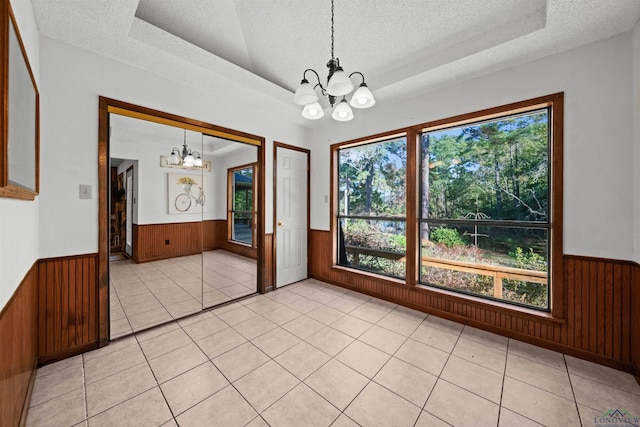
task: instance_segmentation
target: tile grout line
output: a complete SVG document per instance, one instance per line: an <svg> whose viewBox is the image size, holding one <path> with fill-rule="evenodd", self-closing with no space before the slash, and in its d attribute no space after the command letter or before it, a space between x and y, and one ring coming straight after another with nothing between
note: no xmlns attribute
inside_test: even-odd
<svg viewBox="0 0 640 427"><path fill-rule="evenodd" d="M138 338L137 334L134 334L136 341L140 351L143 355L148 367L151 372L156 383L156 386L159 390L171 415L172 418L175 422L176 417L161 387L155 372L154 371L149 362L149 360L142 347ZM164 424L170 420L163 422ZM147 391L149 390L145 390L145 392Z"/></svg>
<svg viewBox="0 0 640 427"><path fill-rule="evenodd" d="M88 410L87 391L87 387L85 371L85 361L84 354L81 355L82 364L82 368L83 388L83 393L84 415L84 420L88 426Z"/></svg>
<svg viewBox="0 0 640 427"><path fill-rule="evenodd" d="M504 388L505 380L507 376L507 367L509 355L509 347L511 340L510 338L507 338L507 343L505 359L504 366L504 371L502 377L502 381L500 393L500 398L498 408L498 417L496 425L498 427L500 423L500 418L502 411L502 404L504 392Z"/></svg>
<svg viewBox="0 0 640 427"><path fill-rule="evenodd" d="M453 346L442 368L437 376L436 382L435 382L433 387L430 391L423 405L422 410L439 419L436 415L426 410L426 406L430 399L437 384L441 379L442 372L443 372L450 359L453 354L453 352L459 341L466 326L463 326L459 333ZM430 314L423 320L422 325L426 319L431 316ZM446 422L448 425L449 423L443 420L441 421ZM447 381L443 379L441 380L447 382Z"/></svg>
<svg viewBox="0 0 640 427"><path fill-rule="evenodd" d="M571 377L565 355L564 354L562 355L567 375L571 389L574 400L574 403L576 410L579 422L581 427L583 427L582 417L581 417L577 399L575 393L574 387L572 382Z"/></svg>

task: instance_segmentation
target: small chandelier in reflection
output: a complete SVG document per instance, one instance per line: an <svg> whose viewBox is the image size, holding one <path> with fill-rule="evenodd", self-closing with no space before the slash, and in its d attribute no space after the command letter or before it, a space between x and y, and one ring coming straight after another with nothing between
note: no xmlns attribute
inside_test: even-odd
<svg viewBox="0 0 640 427"><path fill-rule="evenodd" d="M319 87L322 95L328 97L329 104L334 108L331 117L338 121L348 121L353 119L354 115L351 107L358 108L368 108L374 105L375 101L364 80L364 75L357 71L347 75L340 65L339 58L334 58L334 0L331 0L331 59L326 63L329 70L326 89L321 83L318 73L312 69L306 69L303 74L303 78L300 85L294 95L294 103L304 106L302 114L305 119L316 120L325 116L314 88ZM355 89L350 78L357 74L363 79L348 104L345 96ZM306 78L306 72L312 72L316 77L318 83L313 87Z"/></svg>
<svg viewBox="0 0 640 427"><path fill-rule="evenodd" d="M186 142L186 128L184 131L184 140L182 150L181 150L176 147L173 148L170 156L168 157L167 162L170 165L181 165L187 167L203 167L203 162L199 152L191 150L188 146Z"/></svg>

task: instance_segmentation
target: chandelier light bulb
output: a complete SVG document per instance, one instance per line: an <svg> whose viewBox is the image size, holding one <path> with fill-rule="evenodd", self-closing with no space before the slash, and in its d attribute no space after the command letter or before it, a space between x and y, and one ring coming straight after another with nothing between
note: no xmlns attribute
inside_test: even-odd
<svg viewBox="0 0 640 427"><path fill-rule="evenodd" d="M202 167L203 166L203 162L200 156L198 154L198 156L196 159L195 157L194 166L198 167Z"/></svg>
<svg viewBox="0 0 640 427"><path fill-rule="evenodd" d="M336 106L332 114L332 118L338 121L349 121L354 118L354 114L346 100L343 98Z"/></svg>
<svg viewBox="0 0 640 427"><path fill-rule="evenodd" d="M168 159L168 164L171 165L178 165L179 163L179 158L177 154L176 149L173 149Z"/></svg>
<svg viewBox="0 0 640 427"><path fill-rule="evenodd" d="M316 100L316 102L310 104L306 104L302 112L302 116L307 119L316 120L320 119L324 116L324 112L320 104Z"/></svg>
<svg viewBox="0 0 640 427"><path fill-rule="evenodd" d="M355 108L369 108L375 104L375 98L374 100L373 95L364 82L363 81L353 95L351 100L350 105Z"/></svg>
<svg viewBox="0 0 640 427"><path fill-rule="evenodd" d="M191 167L194 165L195 161L195 159L192 154L188 154L184 159L183 162L184 166Z"/></svg>

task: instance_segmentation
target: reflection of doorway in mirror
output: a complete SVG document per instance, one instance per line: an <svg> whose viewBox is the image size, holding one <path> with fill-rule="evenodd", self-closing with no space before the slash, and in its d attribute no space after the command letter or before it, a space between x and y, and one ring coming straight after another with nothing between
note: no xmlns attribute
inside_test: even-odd
<svg viewBox="0 0 640 427"><path fill-rule="evenodd" d="M205 192L207 185L207 178L202 176L195 175L175 174L168 174L168 202L169 214L197 214L207 212L207 206Z"/></svg>
<svg viewBox="0 0 640 427"><path fill-rule="evenodd" d="M126 173L125 195L126 201L126 220L125 224L126 226L125 235L126 239L125 246L125 252L129 257L133 257L133 230L132 232L133 224L133 177L134 171L133 166L127 168Z"/></svg>

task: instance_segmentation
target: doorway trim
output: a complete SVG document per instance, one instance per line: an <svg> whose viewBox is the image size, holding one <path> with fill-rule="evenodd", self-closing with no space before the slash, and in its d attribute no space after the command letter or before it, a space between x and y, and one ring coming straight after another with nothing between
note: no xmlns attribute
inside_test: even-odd
<svg viewBox="0 0 640 427"><path fill-rule="evenodd" d="M110 148L109 144L110 124L110 113L112 113L168 125L250 144L257 146L258 151L257 188L258 195L257 232L258 263L257 268L257 290L261 293L265 293L265 285L264 274L274 267L265 265L266 260L271 258L266 256L266 249L264 243L265 217L264 213L265 209L265 139L262 137L196 120L101 96L98 103L99 122L98 127L98 282L98 314L97 312L99 346L108 345L110 335L109 314L109 203L108 197Z"/></svg>
<svg viewBox="0 0 640 427"><path fill-rule="evenodd" d="M273 290L277 289L277 230L277 157L277 148L283 148L295 151L304 152L307 156L307 204L306 209L307 215L307 236L309 236L311 231L310 222L310 183L311 150L274 141L273 148L273 228L272 251L272 266ZM309 251L310 239L307 238L306 258L307 260L307 279L309 276Z"/></svg>

